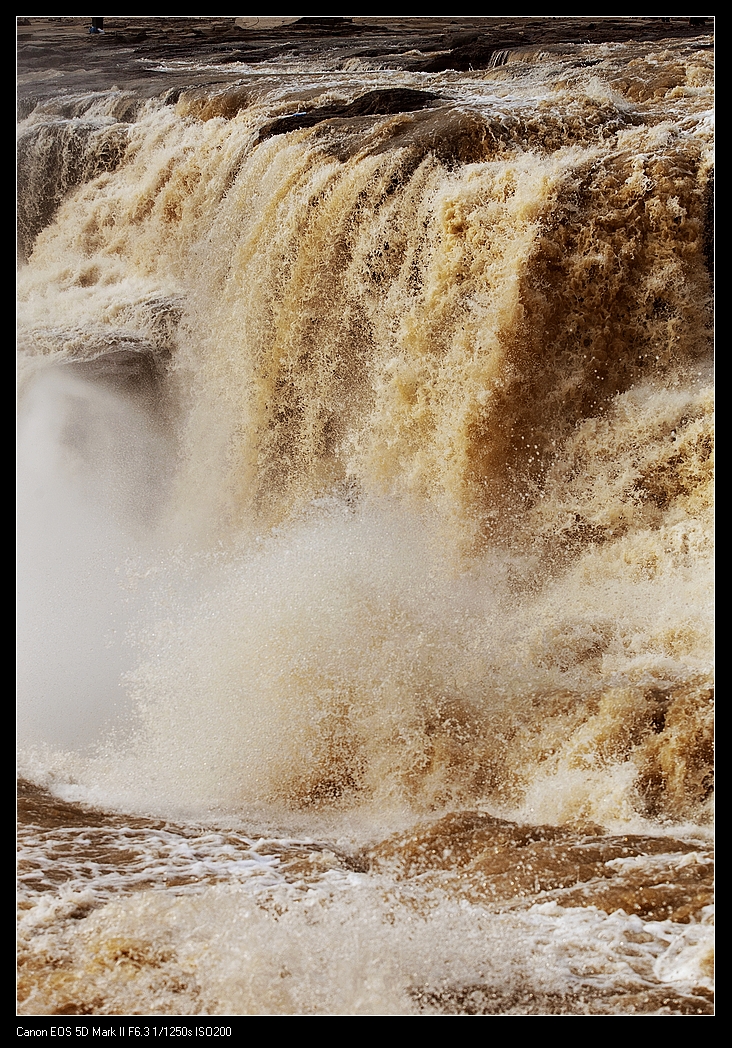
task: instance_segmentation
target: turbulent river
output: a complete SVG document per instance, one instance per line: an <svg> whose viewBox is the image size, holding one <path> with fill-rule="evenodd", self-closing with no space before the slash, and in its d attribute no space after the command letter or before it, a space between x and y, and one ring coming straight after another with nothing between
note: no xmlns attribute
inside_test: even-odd
<svg viewBox="0 0 732 1048"><path fill-rule="evenodd" d="M527 19L482 63L464 58L496 19L436 27L430 46L406 20L364 19L338 27L246 27L196 50L214 20L189 20L199 37L184 48L133 18L93 39L78 18L30 25L19 64L19 1011L23 1014L707 1014L712 1008L712 466L713 50L709 26L666 37L533 44Z"/></svg>

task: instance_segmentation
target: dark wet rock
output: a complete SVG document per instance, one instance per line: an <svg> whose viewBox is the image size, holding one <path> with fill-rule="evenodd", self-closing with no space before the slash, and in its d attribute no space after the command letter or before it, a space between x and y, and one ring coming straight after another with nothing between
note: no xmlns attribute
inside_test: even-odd
<svg viewBox="0 0 732 1048"><path fill-rule="evenodd" d="M526 42L526 33L520 32L502 34L486 33L483 37L477 36L468 42L452 48L449 52L425 59L412 67L420 71L433 73L447 70L466 71L490 67L495 63L494 56L504 51L524 46Z"/></svg>
<svg viewBox="0 0 732 1048"><path fill-rule="evenodd" d="M18 70L22 78L18 91L19 101L31 94L57 94L58 82L43 75L50 69L64 77L65 90L107 90L114 85L136 90L148 98L163 89L212 83L208 63L216 65L221 83L228 79L221 66L276 60L284 55L313 58L327 50L330 61L362 57L386 67L417 71L470 70L501 64L504 55L519 48L547 48L553 45L618 41L678 39L713 34L714 24L709 20L673 17L666 21L658 17L468 17L375 17L331 18L309 17L275 27L239 27L234 17L106 17L104 34L89 35L87 18L74 16L37 17L18 24ZM172 72L168 60L188 60L192 64L186 71Z"/></svg>
<svg viewBox="0 0 732 1048"><path fill-rule="evenodd" d="M73 359L64 364L76 374L95 382L100 382L121 392L138 396L153 393L158 387L164 375L165 354L146 344L142 343L134 346L126 345L117 346L107 349L88 359Z"/></svg>
<svg viewBox="0 0 732 1048"><path fill-rule="evenodd" d="M263 127L259 136L259 141L275 135L310 127L325 121L342 118L396 114L421 110L439 100L439 96L432 93L409 89L387 89L368 92L351 102L318 107L308 111L281 118Z"/></svg>
<svg viewBox="0 0 732 1048"><path fill-rule="evenodd" d="M327 34L346 35L361 31L359 27L353 26L353 18L334 16L317 17L309 16L301 18L291 26L296 31L313 31L319 35Z"/></svg>

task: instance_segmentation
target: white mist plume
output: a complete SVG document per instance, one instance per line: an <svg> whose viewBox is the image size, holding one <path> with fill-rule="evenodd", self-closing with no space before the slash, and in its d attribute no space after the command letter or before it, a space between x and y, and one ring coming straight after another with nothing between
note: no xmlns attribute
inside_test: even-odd
<svg viewBox="0 0 732 1048"><path fill-rule="evenodd" d="M118 684L123 664L121 645L127 613L119 572L134 532L138 537L155 500L153 476L165 461L161 445L144 414L116 392L57 368L41 374L26 392L21 402L18 444L18 733L23 745L47 744L79 750L93 741L121 714L125 698Z"/></svg>

